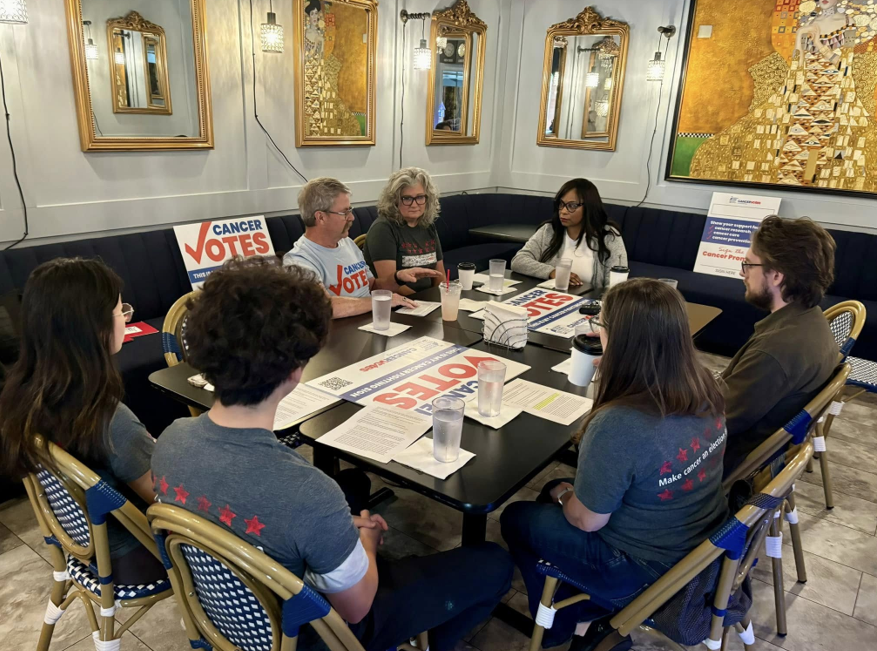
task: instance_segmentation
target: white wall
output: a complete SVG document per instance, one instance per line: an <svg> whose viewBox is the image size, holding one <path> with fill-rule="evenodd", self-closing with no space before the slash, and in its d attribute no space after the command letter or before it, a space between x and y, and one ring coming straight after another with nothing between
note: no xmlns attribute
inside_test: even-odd
<svg viewBox="0 0 877 651"><path fill-rule="evenodd" d="M651 184L645 205L678 209L691 212L706 212L713 191L728 191L727 187L665 181L664 177L671 139L672 121L681 69L688 15L688 0L596 0L584 3L580 0L510 0L508 58L502 100L509 109L504 114L502 131L509 136L502 141L494 170L493 184L503 189L553 194L565 180L577 176L588 177L597 184L605 200L621 203L638 203L645 197L647 181L646 162L656 115L658 119L650 170ZM573 17L589 3L605 16L627 21L632 29L617 147L616 152L593 152L536 146L545 33L551 25ZM746 188L740 192L783 197L782 214L789 217L808 216L833 227L877 231L877 204L876 200L811 193L783 192ZM669 42L667 73L659 105L659 84L645 81L647 62L652 58L658 42L657 26L669 24L679 27L679 34Z"/></svg>
<svg viewBox="0 0 877 651"><path fill-rule="evenodd" d="M0 25L0 46L18 166L29 214L31 244L101 233L145 229L207 218L294 210L302 182L272 149L254 119L248 0L209 0L206 4L209 68L212 91L215 149L210 151L113 153L83 153L80 149L70 68L65 14L60 4L30 1L28 26ZM293 114L292 1L273 3L278 21L285 27L285 54L256 54L258 81L256 93L260 118L292 162L309 178L325 175L336 176L352 186L354 203L374 202L388 175L399 167L400 35L399 10L404 7L413 12L440 10L452 4L449 0L383 0L379 3L376 147L295 148ZM488 24L481 139L476 146L425 146L427 73L411 70L410 55L420 31L420 21L408 23L403 164L429 168L443 193L489 187L494 154L495 126L502 118L495 99L504 70L498 71L504 0L470 0L471 9ZM23 216L5 138L0 140L0 243L18 239L22 233ZM255 39L269 7L266 1L254 0Z"/></svg>

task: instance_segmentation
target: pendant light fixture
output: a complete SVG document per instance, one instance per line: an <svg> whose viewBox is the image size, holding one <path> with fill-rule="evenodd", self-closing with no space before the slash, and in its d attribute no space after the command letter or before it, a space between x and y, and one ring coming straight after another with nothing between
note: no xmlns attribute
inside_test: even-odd
<svg viewBox="0 0 877 651"><path fill-rule="evenodd" d="M596 88L599 86L600 78L600 72L588 72L586 76L586 80L585 85L589 88Z"/></svg>
<svg viewBox="0 0 877 651"><path fill-rule="evenodd" d="M422 19L422 36L419 47L414 49L413 69L418 70L430 70L432 61L432 50L428 47L427 42L424 36L426 18Z"/></svg>
<svg viewBox="0 0 877 651"><path fill-rule="evenodd" d="M114 55L114 60L115 64L120 65L125 65L126 62L124 52L119 48L117 48Z"/></svg>
<svg viewBox="0 0 877 651"><path fill-rule="evenodd" d="M273 11L273 0L269 0L269 10L266 23L261 24L261 48L263 52L276 53L283 53L284 49L284 34L282 25L277 24L276 19L276 15Z"/></svg>
<svg viewBox="0 0 877 651"><path fill-rule="evenodd" d="M665 36L668 40L667 46L669 43L669 39L676 35L676 26L658 27L659 37L658 50L656 51L653 59L649 61L646 77L646 81L652 81L663 82L665 74L666 63L660 50L661 38Z"/></svg>
<svg viewBox="0 0 877 651"><path fill-rule="evenodd" d="M27 24L28 20L26 0L0 0L0 23L17 24Z"/></svg>
<svg viewBox="0 0 877 651"><path fill-rule="evenodd" d="M84 47L85 56L86 60L97 60L99 57L98 46L95 44L91 35L91 21L87 20L83 21L85 42Z"/></svg>

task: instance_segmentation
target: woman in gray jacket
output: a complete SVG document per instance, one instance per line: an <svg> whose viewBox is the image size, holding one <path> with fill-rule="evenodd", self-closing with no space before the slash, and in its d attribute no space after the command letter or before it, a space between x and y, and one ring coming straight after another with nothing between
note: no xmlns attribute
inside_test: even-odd
<svg viewBox="0 0 877 651"><path fill-rule="evenodd" d="M596 289L608 286L609 270L616 266L627 266L627 254L618 226L609 220L596 186L586 179L578 178L565 182L554 198L554 217L548 222L544 223L515 256L511 263L511 269L519 273L543 279L554 278L557 262L564 257L573 260L569 286L589 285Z"/></svg>

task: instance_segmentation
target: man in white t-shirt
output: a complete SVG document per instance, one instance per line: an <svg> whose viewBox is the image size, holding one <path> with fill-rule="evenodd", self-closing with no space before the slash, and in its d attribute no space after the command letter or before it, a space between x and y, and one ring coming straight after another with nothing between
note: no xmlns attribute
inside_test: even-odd
<svg viewBox="0 0 877 651"><path fill-rule="evenodd" d="M333 318L341 318L365 313L371 310L371 290L382 289L393 291L392 306L415 307L416 303L396 293L400 284L413 283L424 277L441 277L438 271L418 267L398 270L394 278L376 279L369 269L359 248L347 235L354 218L350 198L350 189L334 178L322 177L308 182L298 195L298 205L307 231L283 258L284 266L296 265L312 271L325 289L332 302Z"/></svg>

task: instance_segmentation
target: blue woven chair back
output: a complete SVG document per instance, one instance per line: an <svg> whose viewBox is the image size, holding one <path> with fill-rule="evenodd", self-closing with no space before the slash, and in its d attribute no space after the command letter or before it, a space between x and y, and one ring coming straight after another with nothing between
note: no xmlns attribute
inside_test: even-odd
<svg viewBox="0 0 877 651"><path fill-rule="evenodd" d="M187 562L195 587L198 601L216 629L231 642L243 651L271 651L273 638L272 623L266 610L256 596L231 569L219 560L201 549L182 543L180 547Z"/></svg>
<svg viewBox="0 0 877 651"><path fill-rule="evenodd" d="M829 322L829 326L839 349L843 349L851 334L853 326L853 314L848 311L844 311L836 316Z"/></svg>
<svg viewBox="0 0 877 651"><path fill-rule="evenodd" d="M45 491L46 497L52 511L65 533L77 544L83 547L88 547L91 541L88 521L85 513L79 504L59 480L48 470L42 469L36 475L39 482Z"/></svg>

